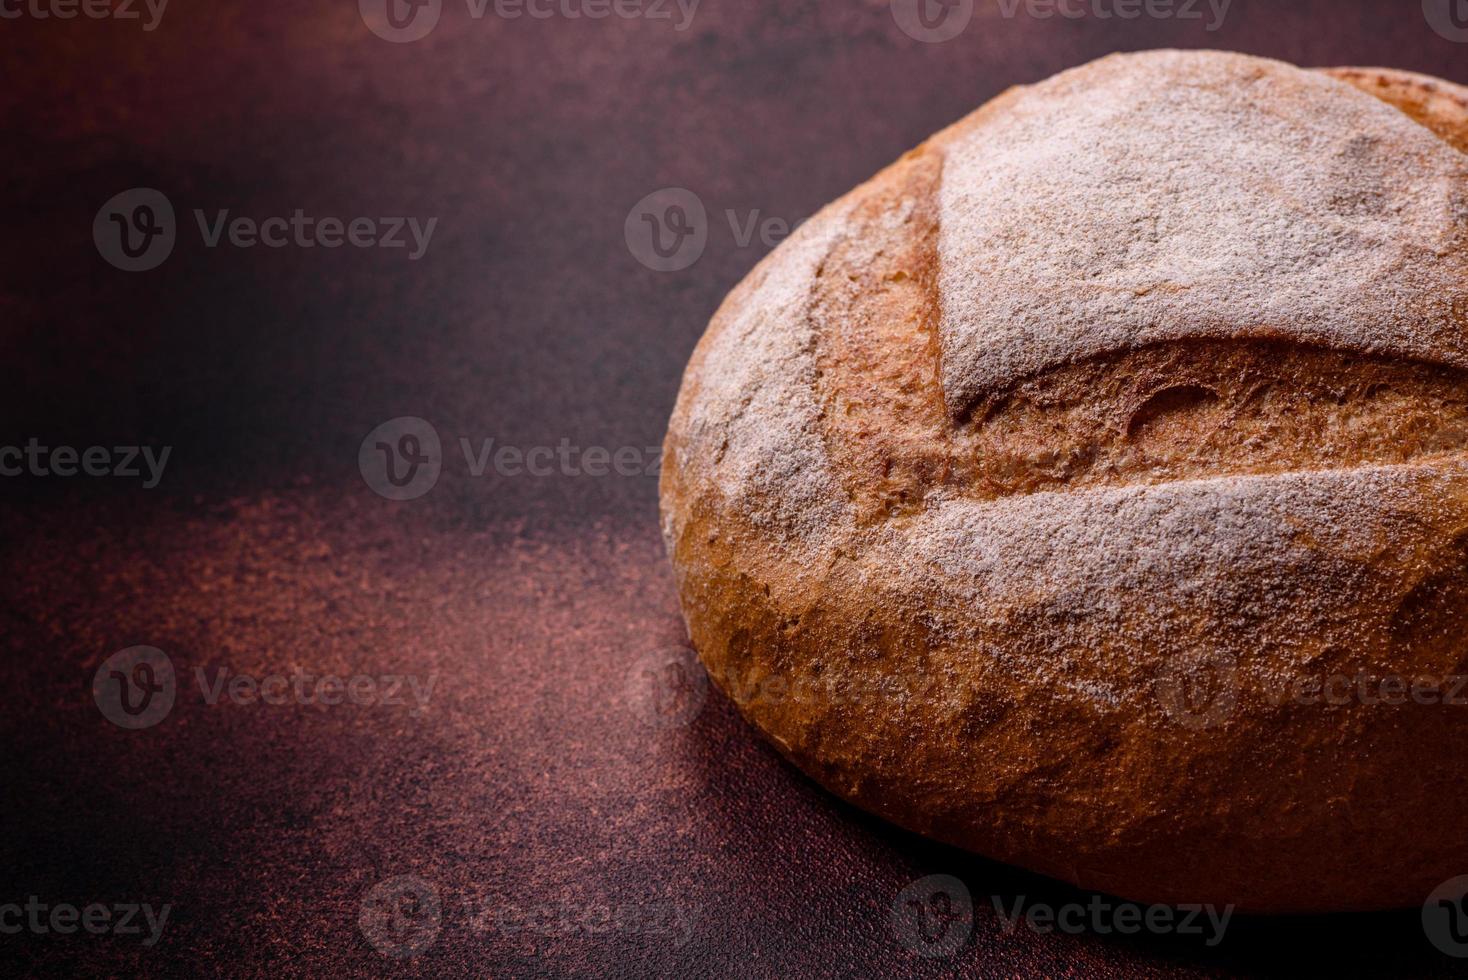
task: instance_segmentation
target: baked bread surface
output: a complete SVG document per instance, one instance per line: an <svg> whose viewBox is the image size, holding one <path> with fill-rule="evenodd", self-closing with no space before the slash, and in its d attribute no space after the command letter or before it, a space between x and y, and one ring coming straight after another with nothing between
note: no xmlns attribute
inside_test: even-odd
<svg viewBox="0 0 1468 980"><path fill-rule="evenodd" d="M1163 51L1110 57L1000 96L823 210L759 265L722 304L689 363L664 447L662 523L692 641L714 681L791 761L835 793L902 826L1004 861L1138 901L1231 903L1250 911L1321 911L1418 905L1444 879L1468 872L1468 704L1377 703L1368 695L1310 699L1314 684L1381 676L1434 684L1446 701L1468 655L1468 90L1387 68L1313 71L1235 54Z"/></svg>

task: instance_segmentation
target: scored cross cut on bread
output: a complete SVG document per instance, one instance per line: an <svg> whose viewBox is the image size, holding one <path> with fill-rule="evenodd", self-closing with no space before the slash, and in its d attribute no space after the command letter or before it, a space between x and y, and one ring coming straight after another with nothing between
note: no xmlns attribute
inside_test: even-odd
<svg viewBox="0 0 1468 980"><path fill-rule="evenodd" d="M999 97L827 208L763 261L722 305L690 362L664 447L662 521L692 639L712 677L792 761L833 791L910 829L1080 884L1150 901L1233 903L1257 911L1318 911L1416 904L1443 879L1468 870L1468 843L1451 829L1468 796L1458 745L1468 744L1468 710L1441 704L1307 703L1312 680L1366 674L1412 677L1468 673L1468 229L1468 92L1449 83L1382 69L1308 71L1265 59L1209 52L1152 52L1106 59ZM774 678L803 696L760 696ZM837 687L891 695L836 696Z"/></svg>

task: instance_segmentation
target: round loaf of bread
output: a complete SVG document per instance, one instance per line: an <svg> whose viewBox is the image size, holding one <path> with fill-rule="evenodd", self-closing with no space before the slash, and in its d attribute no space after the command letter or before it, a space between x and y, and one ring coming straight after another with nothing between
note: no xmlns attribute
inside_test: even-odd
<svg viewBox="0 0 1468 980"><path fill-rule="evenodd" d="M1003 861L1140 902L1233 904L1245 911L1324 911L1417 905L1468 862L1468 503L1468 90L1435 79L1382 69L1304 70L1278 62L1224 53L1162 51L1108 58L1002 95L820 212L754 270L724 301L689 363L667 437L661 487L663 528L692 641L715 683L793 763L836 794L901 826Z"/></svg>

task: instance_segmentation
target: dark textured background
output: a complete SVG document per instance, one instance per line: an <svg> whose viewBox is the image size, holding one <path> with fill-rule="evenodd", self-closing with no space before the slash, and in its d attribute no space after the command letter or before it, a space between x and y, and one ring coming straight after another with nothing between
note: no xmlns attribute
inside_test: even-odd
<svg viewBox="0 0 1468 980"><path fill-rule="evenodd" d="M713 691L690 725L651 726L637 709L644 657L685 639L657 533L655 480L647 477L469 477L455 456L427 497L399 504L375 496L357 470L357 444L384 419L417 414L454 440L640 447L659 442L685 360L717 302L767 249L734 243L722 212L800 219L1000 90L1119 49L1223 46L1313 64L1397 65L1468 82L1468 49L1431 31L1417 2L1235 2L1219 32L1192 21L1001 18L988 0L959 39L921 44L900 33L883 2L796 3L705 0L687 31L647 20L472 20L451 0L436 31L418 43L390 44L368 32L352 0L283 4L174 0L154 33L120 21L2 20L5 136L0 443L173 445L162 486L146 492L127 479L16 478L0 481L0 609L4 806L0 840L0 901L171 903L173 916L155 948L128 937L0 935L0 955L26 972L445 975L1265 975L1323 966L1382 974L1453 972L1425 940L1415 914L1236 922L1217 949L1193 939L1006 933L988 898L1075 901L1086 895L904 835L833 800L777 758ZM439 227L423 260L388 250L204 249L187 213L194 207L246 215L439 216ZM192 682L194 667L438 677L429 708L207 705ZM159 269L130 275L105 264L91 241L92 217L110 196L137 185L162 189L180 214L179 247ZM105 721L89 693L93 673L109 654L137 643L165 649L182 675L176 708L154 728L130 733ZM658 274L636 263L622 236L633 203L668 184L696 191L714 219L706 253L691 269ZM889 910L904 885L935 872L961 876L979 904L973 937L955 957L923 959L894 935ZM399 874L423 877L440 892L442 931L417 959L386 959L357 925L368 889ZM557 910L561 927L507 931L476 914L510 907ZM659 930L674 906L693 924L685 943ZM623 917L621 928L593 928L605 909Z"/></svg>

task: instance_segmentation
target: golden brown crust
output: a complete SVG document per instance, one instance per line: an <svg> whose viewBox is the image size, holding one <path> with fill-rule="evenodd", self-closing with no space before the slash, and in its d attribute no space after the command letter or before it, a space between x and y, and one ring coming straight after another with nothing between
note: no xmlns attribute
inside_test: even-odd
<svg viewBox="0 0 1468 980"><path fill-rule="evenodd" d="M936 199L942 161L936 153L915 153L897 163L873 191L859 200L848 217L849 231L824 259L813 289L811 313L816 339L817 386L827 452L848 464L841 469L847 491L865 520L874 520L918 505L922 488L945 478L951 439L938 371L936 252L938 231Z"/></svg>
<svg viewBox="0 0 1468 980"><path fill-rule="evenodd" d="M1289 321L1120 344L1022 372L957 404L943 381L956 334L945 331L944 236L956 233L943 186L950 156L986 126L1034 111L1025 90L1013 90L912 152L809 222L730 294L693 355L667 437L661 490L664 527L691 636L713 679L781 752L832 791L901 825L1002 860L1138 900L1231 903L1253 911L1316 911L1416 905L1440 882L1468 868L1468 841L1455 828L1468 797L1458 745L1468 744L1468 704L1311 703L1311 681L1367 676L1440 677L1468 671L1468 374L1454 360L1461 318L1394 348L1358 349L1349 332L1300 335ZM1106 60L1090 80L1156 71L1237 78L1256 101L1258 84L1371 120L1382 140L1415 138L1390 118L1374 116L1353 91L1256 58L1165 54ZM1382 100L1460 151L1468 142L1468 100L1455 85L1394 72L1340 68L1329 75ZM1411 251L1392 275L1447 283L1439 292L1466 311L1456 269ZM1376 201L1347 171L1329 171L1344 230Z"/></svg>
<svg viewBox="0 0 1468 980"><path fill-rule="evenodd" d="M1160 344L1066 366L1025 381L977 406L973 418L958 430L964 481L975 495L996 496L1052 489L1167 482L1195 478L1412 463L1468 451L1468 373L1416 362L1364 357L1284 343L1198 340Z"/></svg>

